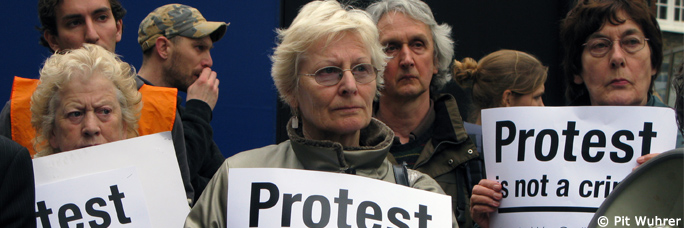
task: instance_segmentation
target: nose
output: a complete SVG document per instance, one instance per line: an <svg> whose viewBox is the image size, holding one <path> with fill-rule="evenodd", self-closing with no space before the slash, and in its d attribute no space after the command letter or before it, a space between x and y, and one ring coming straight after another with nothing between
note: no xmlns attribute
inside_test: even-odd
<svg viewBox="0 0 684 228"><path fill-rule="evenodd" d="M399 63L402 68L409 68L414 66L415 64L412 54L409 47L408 48L408 44L404 44L398 54L399 59Z"/></svg>
<svg viewBox="0 0 684 228"><path fill-rule="evenodd" d="M625 65L625 52L620 45L620 42L614 42L613 45L612 50L610 54L610 58L611 68L615 68L624 67Z"/></svg>
<svg viewBox="0 0 684 228"><path fill-rule="evenodd" d="M339 83L337 84L339 85L338 90L339 95L352 95L357 93L358 89L356 81L351 71L343 71L342 76Z"/></svg>
<svg viewBox="0 0 684 228"><path fill-rule="evenodd" d="M92 21L90 20L86 20L85 23L85 42L87 43L96 44L99 40L99 34L98 34Z"/></svg>
<svg viewBox="0 0 684 228"><path fill-rule="evenodd" d="M202 64L202 67L212 67L213 65L213 60L209 51L208 53L207 51L206 56L203 60L201 64Z"/></svg>
<svg viewBox="0 0 684 228"><path fill-rule="evenodd" d="M91 113L86 113L83 122L83 127L82 132L85 137L91 137L100 135L100 130L99 121L94 113L90 112Z"/></svg>

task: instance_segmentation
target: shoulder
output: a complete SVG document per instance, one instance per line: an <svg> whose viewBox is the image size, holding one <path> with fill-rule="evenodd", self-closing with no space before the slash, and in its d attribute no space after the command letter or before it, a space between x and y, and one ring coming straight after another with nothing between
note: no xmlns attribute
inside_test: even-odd
<svg viewBox="0 0 684 228"><path fill-rule="evenodd" d="M409 182L411 187L414 188L442 194L445 194L440 186L433 178L426 174L416 170L408 169Z"/></svg>
<svg viewBox="0 0 684 228"><path fill-rule="evenodd" d="M662 102L660 98L652 94L650 96L649 94L648 100L646 106L661 107L669 107L669 106Z"/></svg>
<svg viewBox="0 0 684 228"><path fill-rule="evenodd" d="M294 154L292 151L290 141L288 140L276 145L271 145L241 152L226 159L225 165L231 168L265 167L276 167L281 166L291 160L296 159Z"/></svg>
<svg viewBox="0 0 684 228"><path fill-rule="evenodd" d="M10 161L8 160L13 159L16 157L20 158L24 158L24 157L30 160L30 155L27 149L19 144L3 136L0 136L0 161ZM22 155L22 152L26 152L24 153Z"/></svg>

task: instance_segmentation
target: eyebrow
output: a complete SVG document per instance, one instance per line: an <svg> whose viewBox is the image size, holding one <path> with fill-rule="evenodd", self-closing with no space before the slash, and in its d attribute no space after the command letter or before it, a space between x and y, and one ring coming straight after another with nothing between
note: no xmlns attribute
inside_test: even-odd
<svg viewBox="0 0 684 228"><path fill-rule="evenodd" d="M64 20L67 20L81 18L84 16L81 14L67 14L69 15L65 15L61 18ZM109 12L111 11L109 7L102 7L95 10L91 13L92 15L99 14L105 12Z"/></svg>
<svg viewBox="0 0 684 228"><path fill-rule="evenodd" d="M429 37L425 34L417 34L413 35L408 38L408 42L412 42L418 40L427 43L429 43ZM401 39L394 37L389 38L384 40L380 40L383 45L390 43L400 43L401 41Z"/></svg>
<svg viewBox="0 0 684 228"><path fill-rule="evenodd" d="M209 43L204 41L200 39L193 39L193 45L204 45L209 47L209 49L213 49L214 48L213 41L210 45Z"/></svg>
<svg viewBox="0 0 684 228"><path fill-rule="evenodd" d="M314 66L318 68L321 67L336 66L340 64L340 62L335 59L326 59L319 61L312 66ZM362 56L351 60L350 67L353 67L357 65L366 63L372 65L370 58L366 56Z"/></svg>
<svg viewBox="0 0 684 228"><path fill-rule="evenodd" d="M410 37L410 41L414 41L419 40L424 42L427 43L429 42L429 37L425 34L417 34L415 35Z"/></svg>

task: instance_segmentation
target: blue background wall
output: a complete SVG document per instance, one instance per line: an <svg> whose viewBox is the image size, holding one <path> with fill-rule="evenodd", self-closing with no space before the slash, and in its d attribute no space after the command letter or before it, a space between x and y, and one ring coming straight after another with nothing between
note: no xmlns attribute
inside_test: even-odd
<svg viewBox="0 0 684 228"><path fill-rule="evenodd" d="M270 77L270 55L275 44L275 29L279 26L280 0L235 0L231 1L213 0L193 1L181 0L175 2L189 5L198 9L209 21L223 21L231 23L224 38L215 44L212 54L214 63L213 70L217 72L220 80L220 96L214 112L212 123L214 130L214 138L224 155L228 156L241 151L275 143L276 90ZM48 49L38 43L40 35L35 28L40 25L36 8L37 0L9 0L0 4L0 19L3 23L0 39L0 103L9 100L13 76L37 78L40 67L45 58L51 54ZM122 40L118 43L116 52L126 61L137 68L141 66L142 56L137 40L137 31L139 23L146 15L157 7L172 2L168 1L148 1L120 0L128 12L123 19L124 29Z"/></svg>

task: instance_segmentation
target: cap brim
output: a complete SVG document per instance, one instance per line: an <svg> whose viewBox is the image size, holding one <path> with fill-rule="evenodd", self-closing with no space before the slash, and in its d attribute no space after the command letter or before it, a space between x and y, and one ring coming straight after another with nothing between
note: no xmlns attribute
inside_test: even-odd
<svg viewBox="0 0 684 228"><path fill-rule="evenodd" d="M218 22L208 21L196 25L194 26L197 31L193 37L194 38L198 38L210 35L213 42L216 42L221 39L224 35L227 29L228 23L222 22Z"/></svg>

